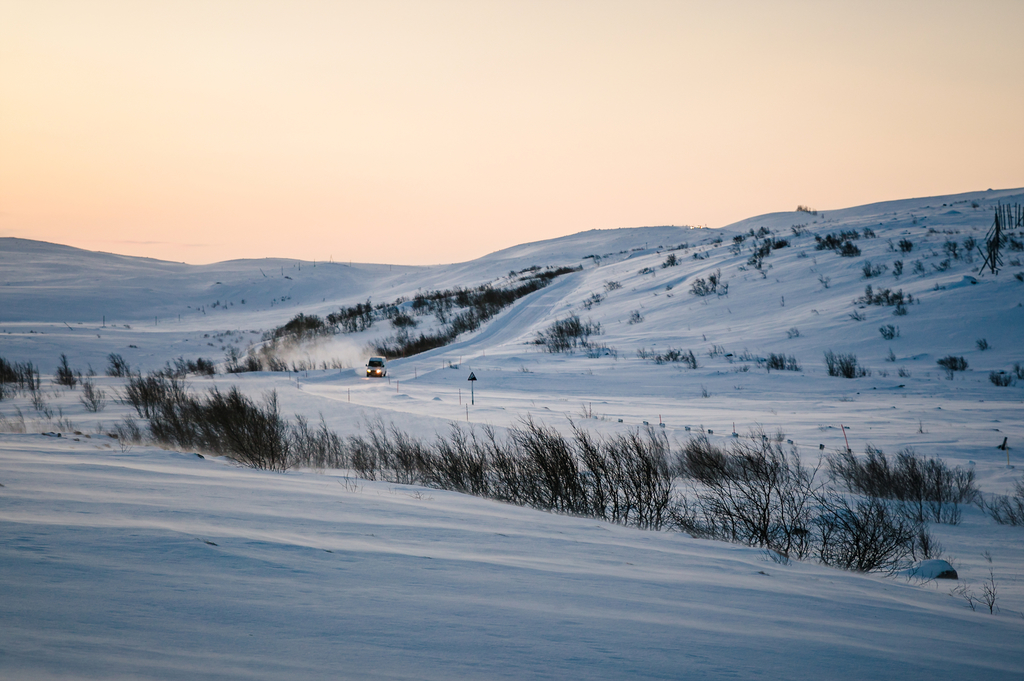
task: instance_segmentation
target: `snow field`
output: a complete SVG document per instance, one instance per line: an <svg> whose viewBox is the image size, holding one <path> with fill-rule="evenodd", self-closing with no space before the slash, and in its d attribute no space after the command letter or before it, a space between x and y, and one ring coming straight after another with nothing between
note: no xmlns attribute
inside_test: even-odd
<svg viewBox="0 0 1024 681"><path fill-rule="evenodd" d="M272 474L237 468L229 461L137 445L127 452L104 434L132 410L115 399L124 382L102 375L110 351L146 372L180 356L222 360L230 345L242 349L299 312L321 315L372 296L374 304L432 289L478 285L534 265L582 265L445 348L390 362L388 381L359 376L369 342L395 332L385 320L363 333L337 336L307 355L340 361L352 369L189 378L193 390L236 385L254 398L275 389L287 418L299 414L349 436L377 417L427 441L456 422L505 428L528 416L565 431L571 420L605 436L650 423L677 445L702 426L722 445L756 427L791 440L806 464L848 444L859 455L869 443L891 454L906 446L956 465L972 465L984 494L1006 493L1024 472L1024 381L997 388L987 375L1023 362L1024 284L1013 278L1023 254L1004 251L1004 272L978 277L979 257L950 259L943 243L984 238L996 202L1024 202L1021 189L910 200L834 211L764 215L717 231L668 227L597 231L507 249L469 263L419 268L246 260L197 267L0 239L0 357L39 364L49 413L36 412L24 395L0 401L0 430L27 432L0 434L0 628L0 674L6 678L554 678L722 678L1019 678L1024 671L1024 545L1020 528L999 526L975 507L965 508L962 524L929 527L966 585L976 590L991 574L999 588L999 613L975 612L950 594L952 584L852 574L808 563L776 564L755 549L553 515L446 492L355 480L342 471ZM601 324L601 353L550 354L531 342L538 332L570 314ZM107 392L106 409L90 414L78 396L48 381L62 352ZM814 235L866 229L857 259L815 249ZM868 283L914 295L905 317L888 307L855 305ZM826 376L824 351L855 354L872 375L854 380ZM752 228L791 241L765 258L761 272L749 265ZM692 349L698 369L638 359L637 350ZM729 295L693 296L691 282L720 270ZM765 372L768 352L793 356L802 370ZM948 381L936 359L963 355L971 367ZM864 261L890 268L877 277L863 278ZM889 247L905 237L915 245L907 255ZM889 323L900 335L887 342L878 331ZM469 405L469 371L476 374L475 405ZM729 249L736 234L748 234L737 255ZM434 328L432 317L419 317L420 329Z"/></svg>

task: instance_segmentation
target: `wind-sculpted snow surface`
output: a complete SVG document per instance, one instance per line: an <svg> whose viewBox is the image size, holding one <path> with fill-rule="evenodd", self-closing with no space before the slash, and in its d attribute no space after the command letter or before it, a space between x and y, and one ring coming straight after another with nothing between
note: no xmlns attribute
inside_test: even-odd
<svg viewBox="0 0 1024 681"><path fill-rule="evenodd" d="M225 679L733 678L842 679L1016 679L1024 671L1023 620L982 615L961 607L941 590L805 564L775 565L752 549L532 511L452 493L310 473L272 474L240 469L226 462L142 447L123 454L104 437L74 439L7 435L0 453L0 676L6 679L74 678Z"/></svg>
<svg viewBox="0 0 1024 681"><path fill-rule="evenodd" d="M850 451L857 461L907 455L968 471L987 509L1017 488L1024 472L1024 351L1024 233L1008 231L999 274L980 274L980 249L998 204L1024 204L1024 189L898 201L833 211L774 213L717 230L666 227L594 231L511 248L467 263L416 268L276 260L237 261L199 267L102 254L15 239L0 239L0 355L10 366L39 368L39 388L4 387L0 415L0 678L789 678L1014 679L1024 677L1024 543L1019 526L1001 525L967 499L957 509L959 524L929 521L930 553L952 563L957 583L858 574L822 566L813 558L776 562L763 550L557 515L438 490L354 479L349 471L267 473L238 468L228 460L114 440L105 434L149 425L125 400L126 376L105 376L111 354L142 374L210 359L222 373L182 379L193 396L232 390L261 405L273 390L282 419L346 439L379 421L424 442L451 431L453 421L479 433L488 424L502 437L528 419L568 435L575 425L607 440L650 426L677 452L701 428L712 446L725 450L760 432L826 482L827 456ZM417 293L513 283L525 273L549 266L584 268L557 278L444 347L388 362L388 378L368 380L360 370L373 345L402 331L383 316L361 331L322 336L288 351L325 370L223 374L225 366L300 313L325 318L347 305L398 303L417 333L440 329L445 319L411 308ZM595 330L585 346L549 353L535 339L568 318ZM106 401L90 410L82 390L52 381L62 356ZM856 370L829 375L828 358L855 363ZM863 490L832 487L856 505ZM978 598L995 588L993 615ZM949 372L938 361L952 357L964 360Z"/></svg>

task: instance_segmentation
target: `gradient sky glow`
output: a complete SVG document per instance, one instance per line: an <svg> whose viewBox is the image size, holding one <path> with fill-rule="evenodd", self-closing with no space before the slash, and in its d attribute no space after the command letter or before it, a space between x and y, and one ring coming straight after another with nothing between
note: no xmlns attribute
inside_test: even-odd
<svg viewBox="0 0 1024 681"><path fill-rule="evenodd" d="M0 235L54 241L84 248L198 263L266 256L419 264L462 261L511 245L592 229L667 224L721 226L743 218L805 204L824 209L916 196L1024 186L1024 3L1019 0L960 2L687 2L560 0L362 2L229 0L105 1L0 0Z"/></svg>

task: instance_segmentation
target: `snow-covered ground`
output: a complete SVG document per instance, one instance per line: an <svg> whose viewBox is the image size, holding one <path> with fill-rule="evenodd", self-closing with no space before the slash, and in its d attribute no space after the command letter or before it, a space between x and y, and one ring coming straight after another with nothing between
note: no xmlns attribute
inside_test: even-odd
<svg viewBox="0 0 1024 681"><path fill-rule="evenodd" d="M388 302L422 291L483 284L532 266L582 265L447 347L389 363L389 380L368 380L358 375L370 342L395 333L386 320L359 334L342 334L296 355L354 368L191 378L192 388L236 385L252 396L276 389L285 414L319 419L344 436L378 416L421 438L446 431L451 421L507 427L528 416L564 430L572 419L603 435L655 423L677 444L701 426L719 443L757 426L791 441L808 464L847 443L858 454L869 444L891 453L905 447L974 469L983 493L1006 493L1024 472L1024 380L999 388L988 377L1024 361L1023 253L1005 249L1001 273L978 275L979 253L963 257L965 238L984 239L996 203L1024 203L1024 189L900 201L841 210L763 215L717 231L667 227L595 231L508 249L468 263L427 267L261 260L195 266L110 255L15 239L0 239L0 357L54 371L61 352L108 393L106 409L87 413L76 392L44 382L45 411L36 411L24 396L0 401L5 428L27 433L0 434L0 676L11 678L580 678L1021 678L1024 665L1024 529L998 525L975 507L966 508L962 524L930 527L965 584L976 590L991 575L999 589L998 613L973 611L943 583L849 573L806 562L777 565L755 549L544 513L447 492L358 480L343 471L270 473L241 469L228 460L137 445L127 451L105 434L131 409L113 399L123 381L102 375L112 351L145 372L179 356L222 360L230 346L242 350L299 312L322 315L365 300ZM601 352L551 355L529 341L569 313L602 325ZM854 304L868 283L914 296L903 317L886 306ZM854 380L827 376L824 352L852 353L871 374ZM857 229L858 258L815 249L815 236ZM662 351L693 350L698 369L640 359L637 350ZM752 267L750 229L790 241ZM720 270L728 295L693 296L692 282ZM766 371L762 361L770 352L795 357L801 371ZM936 359L963 355L970 367L949 381ZM892 324L900 335L886 341L878 329ZM469 406L469 372L476 375L475 404ZM419 317L420 330L437 326L431 317ZM883 270L865 279L864 262Z"/></svg>

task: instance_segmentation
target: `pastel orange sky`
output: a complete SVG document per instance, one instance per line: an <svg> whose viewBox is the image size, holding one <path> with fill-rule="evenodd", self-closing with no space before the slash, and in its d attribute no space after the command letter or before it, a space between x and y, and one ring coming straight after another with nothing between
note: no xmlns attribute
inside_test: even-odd
<svg viewBox="0 0 1024 681"><path fill-rule="evenodd" d="M1024 186L1024 1L954 2L609 2L600 0L352 2L0 0L0 235L52 241L92 249L197 263L265 256L418 264L463 261L510 245L592 229L667 224L721 226L743 218L805 204L824 209L916 196Z"/></svg>

